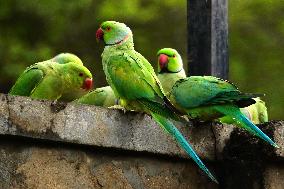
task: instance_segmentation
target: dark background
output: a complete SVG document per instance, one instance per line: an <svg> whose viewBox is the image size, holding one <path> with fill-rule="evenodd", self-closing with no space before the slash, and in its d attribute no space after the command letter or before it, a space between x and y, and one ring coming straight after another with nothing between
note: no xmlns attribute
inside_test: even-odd
<svg viewBox="0 0 284 189"><path fill-rule="evenodd" d="M77 54L94 75L95 87L106 86L105 77L102 68L100 55L104 45L96 43L95 33L102 21L109 20L124 22L132 29L134 36L135 48L149 60L156 70L156 53L160 48L167 47L176 48L181 54L185 63L187 58L186 53L187 34L186 29L186 0L97 0L27 0L23 1L15 0L0 0L0 92L7 93L21 72L30 64L48 59L62 52L69 52ZM284 95L284 79L283 75L284 69L284 2L280 1L254 0L249 1L229 0L229 36L230 58L230 80L239 86L242 91L248 92L265 93L265 99L268 107L271 119L283 119Z"/></svg>

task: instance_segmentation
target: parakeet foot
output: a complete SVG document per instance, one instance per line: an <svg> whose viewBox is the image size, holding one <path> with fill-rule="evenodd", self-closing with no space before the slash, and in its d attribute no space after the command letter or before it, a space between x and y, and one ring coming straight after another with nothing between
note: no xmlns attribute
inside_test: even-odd
<svg viewBox="0 0 284 189"><path fill-rule="evenodd" d="M123 106L119 105L114 105L107 108L112 109L122 110L124 113L127 111Z"/></svg>

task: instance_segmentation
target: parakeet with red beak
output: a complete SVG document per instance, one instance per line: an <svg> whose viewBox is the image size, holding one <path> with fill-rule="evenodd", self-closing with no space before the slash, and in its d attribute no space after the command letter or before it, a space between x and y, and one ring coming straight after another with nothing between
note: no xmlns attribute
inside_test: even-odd
<svg viewBox="0 0 284 189"><path fill-rule="evenodd" d="M181 57L178 52L174 49L170 48L163 48L157 52L158 60L158 78L160 81L164 90L166 93L170 92L173 86L177 80L181 79L186 78L186 75L183 67L183 63Z"/></svg>
<svg viewBox="0 0 284 189"><path fill-rule="evenodd" d="M80 63L70 62L62 64L51 60L42 62L36 63L28 67L20 76L8 94L15 95L24 96L28 96L34 99L45 99L54 100L71 101L82 96L82 95L87 93L92 87L92 75L89 70Z"/></svg>
<svg viewBox="0 0 284 189"><path fill-rule="evenodd" d="M162 77L161 81L163 81L162 85L166 86L165 88L169 89L169 97L171 101L175 106L178 109L192 119L198 119L204 121L209 121L221 118L220 120L224 123L233 123L247 130L251 133L259 137L275 147L278 147L273 141L256 126L242 113L248 111L245 109L239 109L251 105L253 110L256 107L254 98L258 95L241 93L236 86L228 82L218 78L210 76L193 76L185 78L185 75L182 66L182 60L176 50L168 48L158 50L158 69L159 73L158 77ZM173 80L173 82L167 81L168 78ZM258 123L258 120L252 120L255 121Z"/></svg>
<svg viewBox="0 0 284 189"><path fill-rule="evenodd" d="M131 29L125 25L125 24L113 21L107 21L102 23L96 34L96 38L101 41L104 41L105 47L102 56L102 60L104 72L105 72L107 81L113 90L116 96L120 98L120 104L127 109L142 111L152 116L154 120L172 136L176 139L181 146L187 153L198 165L213 181L217 182L217 181L198 156L180 132L169 119L178 117L177 112L174 112L175 109L165 95L162 87L150 63L139 53L134 48L133 37Z"/></svg>
<svg viewBox="0 0 284 189"><path fill-rule="evenodd" d="M264 140L275 147L278 146L265 134L256 126L254 124L260 123L260 117L262 121L267 121L267 111L265 106L262 101L253 94L244 94L239 91L236 86L228 82L218 78L210 76L193 76L186 78L184 73L182 60L176 50L169 48L158 50L158 69L159 73L157 77L161 78L162 85L169 89L169 98L177 108L192 119L197 119L205 121L208 121L220 118L221 123L235 124L240 127L245 129ZM251 118L254 123L253 123L247 118Z"/></svg>
<svg viewBox="0 0 284 189"><path fill-rule="evenodd" d="M160 50L159 50L157 54L158 56L158 77L166 93L170 92L175 82L181 79L186 78L186 75L183 67L183 63L181 57L178 52L174 49L170 48L164 48ZM256 103L246 107L242 108L240 108L241 112L255 124L263 123L268 121L268 115L266 105L265 107L265 102L263 101L259 98L253 98L256 102ZM222 123L233 124L235 121L229 116L230 117L225 116L225 117L219 119Z"/></svg>

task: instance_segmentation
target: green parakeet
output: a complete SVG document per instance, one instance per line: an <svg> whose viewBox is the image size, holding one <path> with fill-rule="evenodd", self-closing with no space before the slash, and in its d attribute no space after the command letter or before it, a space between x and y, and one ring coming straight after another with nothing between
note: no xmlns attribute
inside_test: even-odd
<svg viewBox="0 0 284 189"><path fill-rule="evenodd" d="M257 124L264 123L269 121L268 119L268 115L267 108L264 101L259 98L254 98L254 99L256 102L253 107L252 105L245 108L246 110L247 108L250 115L250 118L253 122Z"/></svg>
<svg viewBox="0 0 284 189"><path fill-rule="evenodd" d="M159 50L157 54L158 56L158 77L166 93L170 92L172 88L176 81L180 79L186 78L185 72L183 68L183 63L181 58L179 54L175 49L169 48L164 48L160 50ZM268 118L267 109L264 102L259 98L255 98L253 99L257 102L247 107L241 108L241 112L245 115L255 124L263 123L268 121ZM219 118L222 123L226 123L230 124L234 123L234 119L233 121L230 116L228 117Z"/></svg>
<svg viewBox="0 0 284 189"><path fill-rule="evenodd" d="M109 86L105 86L107 87L96 88L96 89L91 91L87 94L75 101L76 103L93 105L106 107L110 107L115 105L118 104L118 100L115 95L111 87Z"/></svg>
<svg viewBox="0 0 284 189"><path fill-rule="evenodd" d="M226 116L230 118L236 125L241 127L245 129L264 140L273 146L277 147L277 145L265 134L256 126L243 114L241 113L240 108L248 106L255 103L255 100L251 99L259 95L242 93L237 89L237 87L230 83L221 79L211 76L192 76L184 79L178 80L173 87L170 93L169 97L171 101L181 111L182 111L189 116L189 118L202 120L205 121L212 120Z"/></svg>
<svg viewBox="0 0 284 189"><path fill-rule="evenodd" d="M116 104L118 100L117 100L111 87L107 86L108 87L103 87L95 89L89 92L83 96L76 100L74 102L82 104L86 104L100 106L108 107L116 105ZM54 62L55 63L64 64L72 62L72 63L76 63L82 65L83 65L82 60L81 62L80 58L73 54L69 53L61 53L50 60ZM69 99L74 99L74 97L69 97ZM69 96L73 94L75 93L71 93Z"/></svg>
<svg viewBox="0 0 284 189"><path fill-rule="evenodd" d="M186 75L183 67L183 63L181 57L178 52L174 49L170 48L164 48L160 50L159 50L157 54L158 58L158 78L160 81L164 90L166 93L170 92L172 88L176 81L180 79L186 78Z"/></svg>
<svg viewBox="0 0 284 189"><path fill-rule="evenodd" d="M78 64L83 66L83 63L79 57L71 53L61 53L50 59L50 60L57 63L62 64L70 63L70 62ZM72 89L74 90L68 90L68 92L63 94L60 100L69 102L82 96L86 94L86 91L82 90L78 90L75 88Z"/></svg>
<svg viewBox="0 0 284 189"><path fill-rule="evenodd" d="M9 94L13 95L28 96L35 99L44 99L55 100L57 99L65 101L70 101L80 97L92 88L92 75L88 69L82 65L77 63L71 62L67 64L58 64L51 60L42 62L36 63L27 68L20 76L10 91Z"/></svg>
<svg viewBox="0 0 284 189"><path fill-rule="evenodd" d="M151 65L141 54L134 50L134 47L132 31L125 24L113 21L107 21L102 23L96 34L96 39L104 41L105 47L102 56L102 60L104 72L105 72L107 81L113 90L116 96L120 98L121 105L128 109L142 111L151 115L156 122L178 141L178 142L187 153L210 178L216 182L217 181L194 151L191 146L168 118L172 117L173 118L178 115L174 112L173 113L174 108L165 95L162 87Z"/></svg>

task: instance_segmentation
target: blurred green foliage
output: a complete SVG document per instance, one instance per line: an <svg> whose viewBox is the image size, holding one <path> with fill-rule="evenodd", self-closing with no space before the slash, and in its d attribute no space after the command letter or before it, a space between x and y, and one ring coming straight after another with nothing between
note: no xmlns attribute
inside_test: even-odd
<svg viewBox="0 0 284 189"><path fill-rule="evenodd" d="M30 64L48 59L61 52L72 52L79 56L87 67L94 73L95 87L106 85L105 77L102 70L100 55L104 45L96 43L95 33L101 22L107 20L114 20L124 22L133 29L135 46L156 68L156 53L158 49L165 47L172 47L178 49L186 63L186 0L71 0L67 1L59 0L1 0L0 13L0 91L7 93L19 74ZM230 79L239 86L242 91L267 93L266 99L272 119L283 119L282 108L284 104L283 95L284 91L283 78L284 65L282 61L284 54L280 53L284 50L284 5L281 1L259 0L244 1L238 0L230 0L229 12L230 18Z"/></svg>
<svg viewBox="0 0 284 189"><path fill-rule="evenodd" d="M264 98L268 107L269 113L271 119L284 119L284 32L284 2L275 0L252 0L248 1L238 0L229 0L229 36L230 58L230 80L237 84L242 91L250 92L265 93L266 95Z"/></svg>

